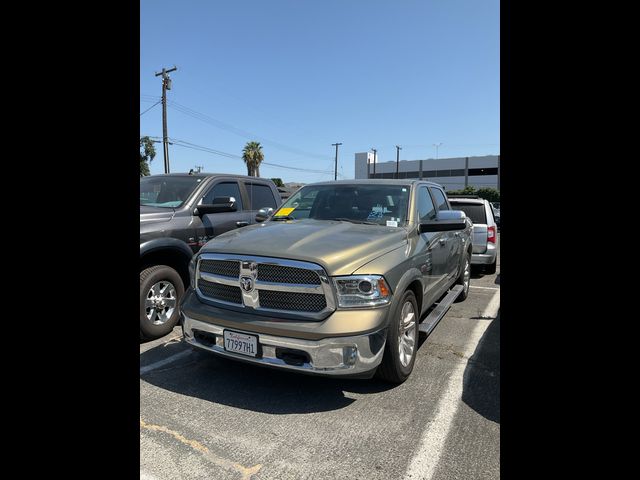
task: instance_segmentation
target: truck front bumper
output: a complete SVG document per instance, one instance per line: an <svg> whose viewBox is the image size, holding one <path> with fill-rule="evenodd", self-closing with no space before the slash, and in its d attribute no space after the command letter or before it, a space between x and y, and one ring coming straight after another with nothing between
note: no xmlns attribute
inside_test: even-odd
<svg viewBox="0 0 640 480"><path fill-rule="evenodd" d="M326 376L342 376L371 378L382 359L386 337L386 329L360 335L328 338L313 340L276 336L243 329L225 327L193 318L183 312L183 329L185 341L194 346L218 355L242 361L276 368ZM259 354L253 357L226 351L224 347L223 332L225 328L238 332L258 336Z"/></svg>

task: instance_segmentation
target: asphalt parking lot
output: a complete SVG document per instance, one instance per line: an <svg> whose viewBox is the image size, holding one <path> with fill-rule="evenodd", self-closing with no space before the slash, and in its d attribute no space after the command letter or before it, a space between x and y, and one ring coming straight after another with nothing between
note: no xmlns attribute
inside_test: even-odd
<svg viewBox="0 0 640 480"><path fill-rule="evenodd" d="M496 479L500 477L500 345L500 257L495 275L473 275L470 294L466 301L454 304L428 338L422 337L413 373L403 385L393 386L374 380L339 380L305 376L237 363L192 350L181 342L180 327L164 338L140 345L140 476L146 479L305 479L309 478L380 479Z"/></svg>

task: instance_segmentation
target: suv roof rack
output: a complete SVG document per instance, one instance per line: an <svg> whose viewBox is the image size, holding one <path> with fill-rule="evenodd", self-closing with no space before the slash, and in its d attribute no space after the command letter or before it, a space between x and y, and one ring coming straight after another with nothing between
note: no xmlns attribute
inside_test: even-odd
<svg viewBox="0 0 640 480"><path fill-rule="evenodd" d="M479 199L481 198L477 195L473 195L455 194L448 194L447 196L450 198L464 198L475 199Z"/></svg>

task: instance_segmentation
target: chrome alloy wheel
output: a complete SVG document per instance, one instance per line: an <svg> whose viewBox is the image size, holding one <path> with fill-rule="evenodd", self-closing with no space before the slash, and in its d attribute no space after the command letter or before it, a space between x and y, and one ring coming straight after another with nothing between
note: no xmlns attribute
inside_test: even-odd
<svg viewBox="0 0 640 480"><path fill-rule="evenodd" d="M412 302L408 301L404 303L401 312L401 317L399 325L399 333L398 337L399 359L403 367L407 367L411 362L414 352L416 340L416 332L415 325L417 320L413 304Z"/></svg>
<svg viewBox="0 0 640 480"><path fill-rule="evenodd" d="M156 283L149 289L145 302L145 308L147 319L155 325L161 325L167 322L172 316L176 307L176 290L173 284L165 279Z"/></svg>
<svg viewBox="0 0 640 480"><path fill-rule="evenodd" d="M463 288L465 295L468 292L470 285L471 268L469 259L468 256L465 260L465 262L463 274Z"/></svg>

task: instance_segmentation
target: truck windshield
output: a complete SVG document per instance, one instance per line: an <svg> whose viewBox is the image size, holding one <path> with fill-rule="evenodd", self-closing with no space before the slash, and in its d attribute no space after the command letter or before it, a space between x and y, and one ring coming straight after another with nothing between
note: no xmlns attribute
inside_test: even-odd
<svg viewBox="0 0 640 480"><path fill-rule="evenodd" d="M274 220L287 218L296 219L339 220L357 223L397 226L406 223L407 219L410 185L333 184L335 185L311 185L303 187L290 197L273 216Z"/></svg>
<svg viewBox="0 0 640 480"><path fill-rule="evenodd" d="M140 205L169 208L180 207L193 192L203 179L202 177L190 176L177 176L173 177L167 176L151 176L140 178Z"/></svg>

